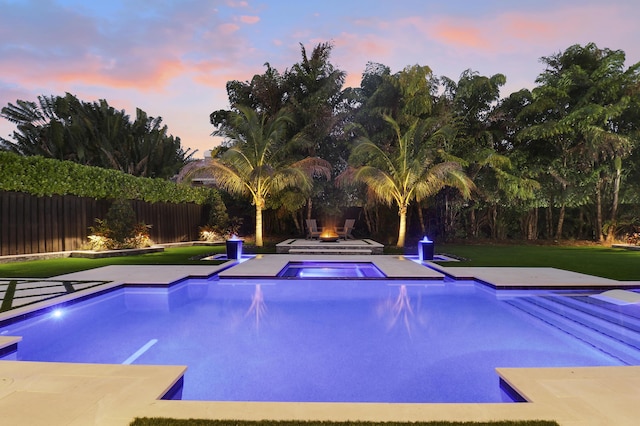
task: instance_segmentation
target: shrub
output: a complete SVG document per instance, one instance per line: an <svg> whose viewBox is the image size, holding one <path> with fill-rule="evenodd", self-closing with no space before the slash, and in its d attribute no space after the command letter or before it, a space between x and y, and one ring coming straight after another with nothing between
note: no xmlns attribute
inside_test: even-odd
<svg viewBox="0 0 640 426"><path fill-rule="evenodd" d="M136 214L128 200L121 199L113 202L108 211L104 220L95 218L96 226L89 228L88 245L90 249L98 251L104 250L148 247L153 244L149 234L149 230L151 226L144 223L136 223Z"/></svg>

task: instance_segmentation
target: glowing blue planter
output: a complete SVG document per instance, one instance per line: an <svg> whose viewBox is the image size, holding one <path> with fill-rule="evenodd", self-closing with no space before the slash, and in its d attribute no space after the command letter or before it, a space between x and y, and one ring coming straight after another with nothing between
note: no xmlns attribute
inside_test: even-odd
<svg viewBox="0 0 640 426"><path fill-rule="evenodd" d="M434 259L434 243L425 236L423 239L418 242L418 246L419 258L422 261L429 261Z"/></svg>
<svg viewBox="0 0 640 426"><path fill-rule="evenodd" d="M226 241L226 247L227 259L235 259L233 260L241 259L242 255L242 248L243 240L238 238L238 237L234 235Z"/></svg>

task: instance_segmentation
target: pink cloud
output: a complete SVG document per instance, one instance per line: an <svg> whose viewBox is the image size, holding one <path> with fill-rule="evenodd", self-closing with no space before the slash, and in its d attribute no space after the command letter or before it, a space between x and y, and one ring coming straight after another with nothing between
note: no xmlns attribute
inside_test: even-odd
<svg viewBox="0 0 640 426"><path fill-rule="evenodd" d="M469 48L477 48L484 49L488 48L492 45L485 37L482 30L466 25L453 24L449 22L444 22L435 25L431 31L430 30L432 37L447 45L452 45Z"/></svg>
<svg viewBox="0 0 640 426"><path fill-rule="evenodd" d="M226 3L227 6L234 8L245 8L249 6L247 1L241 1L227 0Z"/></svg>
<svg viewBox="0 0 640 426"><path fill-rule="evenodd" d="M483 19L461 20L449 17L435 23L429 20L423 22L422 27L426 29L425 34L429 35L433 40L455 49L459 52L471 49L493 54L502 53L529 52L552 49L545 54L551 54L560 49L564 49L575 43L585 44L592 41L597 41L600 47L612 47L603 44L602 41L610 38L611 33L620 33L620 31L608 32L606 22L615 23L618 28L623 28L627 25L633 25L631 21L625 23L629 18L625 16L623 11L611 6L592 5L576 7L560 7L552 13L545 11L537 13L507 12Z"/></svg>
<svg viewBox="0 0 640 426"><path fill-rule="evenodd" d="M25 88L50 85L67 87L82 84L119 88L128 87L143 90L160 90L172 79L186 73L205 73L233 69L251 48L246 41L234 35L241 29L238 23L221 20L218 12L209 1L195 0L193 9L175 6L176 10L162 10L172 17L170 21L155 22L154 18L142 20L130 15L109 23L98 18L83 16L80 11L67 9L54 3L47 2L44 8L31 8L29 3L9 8L0 18L0 26L3 30L4 43L0 47L0 83L4 80ZM242 19L247 23L258 22L260 18L246 15ZM245 7L247 2L234 2L234 6ZM29 28L39 28L35 32ZM165 9L174 6L161 6ZM229 42L231 36L236 38Z"/></svg>
<svg viewBox="0 0 640 426"><path fill-rule="evenodd" d="M452 15L417 15L389 20L381 19L356 19L352 21L358 34L363 34L366 38L375 33L380 39L394 40L394 45L406 50L419 50L429 46L436 48L452 49L458 54L466 52L483 52L492 54L509 52L536 51L540 48L548 48L551 42L564 48L576 43L585 43L599 39L609 38L609 33L620 34L626 28L634 27L631 16L623 10L610 5L582 5L578 7L560 6L553 11L543 10L537 13L512 11L472 18L463 18ZM616 24L616 31L612 32L605 29L608 24ZM551 48L550 55L556 49L554 44Z"/></svg>
<svg viewBox="0 0 640 426"><path fill-rule="evenodd" d="M240 21L243 23L248 24L255 24L259 22L260 21L260 17L256 16L252 16L244 15L240 17Z"/></svg>
<svg viewBox="0 0 640 426"><path fill-rule="evenodd" d="M240 28L237 24L231 23L225 23L221 25L220 24L219 29L221 34L227 36L232 34L238 31Z"/></svg>
<svg viewBox="0 0 640 426"><path fill-rule="evenodd" d="M533 42L537 39L543 38L547 39L556 37L561 29L549 22L546 22L536 17L524 16L520 14L504 14L502 21L505 21L504 28L505 33L522 41Z"/></svg>

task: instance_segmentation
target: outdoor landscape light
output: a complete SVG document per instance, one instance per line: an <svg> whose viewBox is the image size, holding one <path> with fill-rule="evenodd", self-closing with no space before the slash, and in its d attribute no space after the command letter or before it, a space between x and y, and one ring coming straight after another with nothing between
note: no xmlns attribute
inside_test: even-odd
<svg viewBox="0 0 640 426"><path fill-rule="evenodd" d="M419 257L420 261L428 261L433 260L434 256L434 243L426 236L424 236L423 239L418 242L418 247Z"/></svg>
<svg viewBox="0 0 640 426"><path fill-rule="evenodd" d="M232 236L226 241L226 245L227 259L231 259L236 260L241 259L242 255L242 246L243 240L233 233Z"/></svg>

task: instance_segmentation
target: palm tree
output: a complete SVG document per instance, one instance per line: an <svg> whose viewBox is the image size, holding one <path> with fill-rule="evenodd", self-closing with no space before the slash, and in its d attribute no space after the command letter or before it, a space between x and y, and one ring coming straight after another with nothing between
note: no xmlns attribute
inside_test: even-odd
<svg viewBox="0 0 640 426"><path fill-rule="evenodd" d="M393 204L397 206L400 219L397 247L404 247L406 235L406 215L409 204L414 200L418 202L437 193L447 185L459 189L465 197L469 197L474 184L463 172L460 162L440 150L435 150L432 142L444 134L437 132L430 137L429 125L427 121L415 120L403 135L398 123L389 116L384 116L386 122L390 124L397 139L397 147L388 152L364 137L360 138L358 145L353 150L352 161L362 155L366 156L366 163L349 171L343 178L366 184L371 195L376 199L389 205ZM447 158L443 161L437 162L441 158Z"/></svg>
<svg viewBox="0 0 640 426"><path fill-rule="evenodd" d="M231 112L225 126L214 132L214 136L223 136L231 142L232 146L217 158L213 158L205 167L211 172L218 186L231 193L250 196L256 210L255 241L256 246L263 246L262 212L265 208L268 198L287 188L296 187L304 191L311 190L313 174L320 174L330 178L330 165L324 160L309 157L291 164L280 152L285 145L286 128L291 122L290 116L283 110L270 119L259 116L256 111L246 106L236 105L238 112Z"/></svg>

